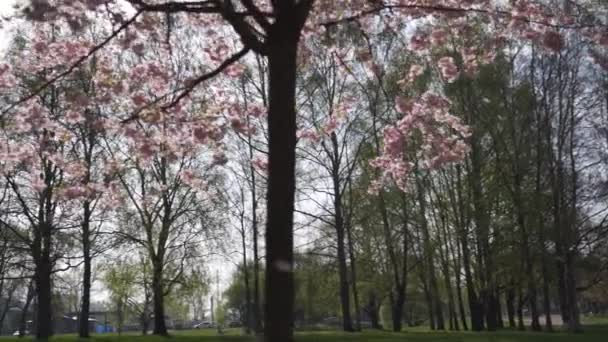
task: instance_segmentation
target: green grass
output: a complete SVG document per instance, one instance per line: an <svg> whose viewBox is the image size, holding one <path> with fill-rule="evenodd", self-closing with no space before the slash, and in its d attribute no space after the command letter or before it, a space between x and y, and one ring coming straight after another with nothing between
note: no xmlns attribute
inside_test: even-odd
<svg viewBox="0 0 608 342"><path fill-rule="evenodd" d="M586 327L585 333L573 335L561 332L549 333L542 333L511 331L507 330L492 333L486 332L479 333L463 332L436 332L415 330L401 333L379 332L368 331L356 334L351 334L333 331L309 332L297 332L296 342L429 342L555 342L608 342L608 325L593 324ZM236 329L227 330L224 336L217 336L215 329L204 330L178 331L173 333L170 338L165 338L153 336L140 336L136 334L124 334L120 336L115 334L95 335L87 341L96 342L192 342L198 341L205 342L255 342L255 338L240 335L240 330ZM57 342L75 342L80 340L75 336L71 335L56 336L50 341ZM21 339L9 337L0 338L0 342L27 341L32 339Z"/></svg>

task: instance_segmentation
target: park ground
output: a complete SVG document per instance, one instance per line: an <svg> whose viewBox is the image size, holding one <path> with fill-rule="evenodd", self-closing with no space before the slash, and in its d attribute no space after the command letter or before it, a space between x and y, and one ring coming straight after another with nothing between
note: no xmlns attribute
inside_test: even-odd
<svg viewBox="0 0 608 342"><path fill-rule="evenodd" d="M585 332L581 334L570 334L562 332L547 333L543 332L525 332L506 330L495 332L483 332L479 333L465 332L435 332L417 328L399 333L370 331L355 334L332 331L298 332L296 336L296 342L444 342L590 342L608 342L608 323L605 319L597 322L590 322L585 327ZM192 342L198 341L203 342L253 342L257 340L253 337L243 336L240 329L231 329L226 331L224 335L218 336L216 331L211 329L203 330L176 331L168 338L127 334L120 336L114 334L100 335L95 335L87 341L96 342ZM66 335L54 337L51 341L56 342L75 342L80 340L75 336ZM30 341L30 339L21 339L8 337L0 338L0 342Z"/></svg>

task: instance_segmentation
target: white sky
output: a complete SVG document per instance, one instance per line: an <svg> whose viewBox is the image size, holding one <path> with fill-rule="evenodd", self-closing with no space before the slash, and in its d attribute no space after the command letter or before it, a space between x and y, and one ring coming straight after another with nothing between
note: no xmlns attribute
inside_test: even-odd
<svg viewBox="0 0 608 342"><path fill-rule="evenodd" d="M12 8L16 1L14 0L0 0L0 16L4 17L12 13L13 8ZM0 30L0 51L4 50L4 49L8 43L6 32L5 32L10 25L6 25L5 21L2 19L2 27Z"/></svg>

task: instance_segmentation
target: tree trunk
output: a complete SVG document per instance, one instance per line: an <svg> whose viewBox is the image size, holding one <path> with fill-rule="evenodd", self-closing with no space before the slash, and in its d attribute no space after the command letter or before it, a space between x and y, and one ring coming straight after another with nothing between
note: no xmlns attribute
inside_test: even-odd
<svg viewBox="0 0 608 342"><path fill-rule="evenodd" d="M426 213L426 201L424 194L423 180L421 180L419 175L416 175L416 180L418 196L418 200L420 208L421 226L423 237L424 268L428 275L430 297L436 320L436 329L444 331L445 327L442 309L442 305L439 293L437 279L435 271L434 256L433 248L431 242Z"/></svg>
<svg viewBox="0 0 608 342"><path fill-rule="evenodd" d="M91 271L91 261L90 234L90 227L89 223L90 215L90 204L86 201L83 206L84 208L84 214L82 226L83 265L84 268L83 273L83 286L79 322L79 337L84 338L89 338L89 321L88 323L90 308Z"/></svg>
<svg viewBox="0 0 608 342"><path fill-rule="evenodd" d="M269 71L269 106L268 110L269 154L267 208L266 251L265 312L264 338L266 342L293 342L294 302L293 260L293 220L295 185L296 112L295 94L297 63L297 50L301 29L308 14L308 9L303 8L309 1L282 1L275 5L276 19L271 28L267 40Z"/></svg>
<svg viewBox="0 0 608 342"><path fill-rule="evenodd" d="M549 287L548 272L546 264L546 261L542 261L543 285L543 307L545 315L545 329L550 332L554 331L553 330L553 326L551 312L550 292Z"/></svg>
<svg viewBox="0 0 608 342"><path fill-rule="evenodd" d="M146 310L144 308L144 311L141 316L142 331L142 335L146 336L148 332L149 328L149 321L148 319Z"/></svg>
<svg viewBox="0 0 608 342"><path fill-rule="evenodd" d="M26 298L26 301L23 307L23 310L20 318L19 333L19 337L23 337L26 335L27 325L27 317L30 305L35 295L34 286L34 281L30 281Z"/></svg>
<svg viewBox="0 0 608 342"><path fill-rule="evenodd" d="M258 232L257 207L256 189L254 176L252 179L252 215L253 223L252 221L253 247L253 279L254 283L253 294L253 318L255 326L255 330L256 334L261 334L263 330L260 308L259 269L258 240L259 232Z"/></svg>
<svg viewBox="0 0 608 342"><path fill-rule="evenodd" d="M468 331L467 317L465 311L463 299L461 286L461 282L458 274L456 282L456 287L458 303L459 310L461 322L463 329L463 330Z"/></svg>
<svg viewBox="0 0 608 342"><path fill-rule="evenodd" d="M421 272L421 278L423 286L424 293L427 304L429 319L429 326L431 330L435 330L436 328L436 323L434 309L435 309L433 304L434 302L431 295L427 281L423 275L423 272Z"/></svg>
<svg viewBox="0 0 608 342"><path fill-rule="evenodd" d="M168 336L168 333L165 320L164 297L163 274L162 264L164 263L160 260L156 259L157 260L153 260L153 275L152 284L154 307L154 324L153 335Z"/></svg>
<svg viewBox="0 0 608 342"><path fill-rule="evenodd" d="M393 332L399 332L402 330L403 314L404 307L405 301L405 293L401 289L397 289L397 292L391 302L392 310L392 316Z"/></svg>
<svg viewBox="0 0 608 342"><path fill-rule="evenodd" d="M567 324L568 331L574 333L578 333L582 332L582 326L580 320L580 315L578 307L578 301L577 296L576 283L574 271L574 265L572 252L568 252L566 255L565 269L566 281L566 293L568 305L568 312L569 320Z"/></svg>
<svg viewBox="0 0 608 342"><path fill-rule="evenodd" d="M36 263L36 268L34 277L36 285L36 291L38 303L36 318L36 339L45 340L53 335L52 304L52 284L51 280L52 268L52 263L50 254L51 242L51 226L47 223L41 223L37 230L34 245L34 259Z"/></svg>
<svg viewBox="0 0 608 342"><path fill-rule="evenodd" d="M42 340L48 339L53 334L52 307L51 302L52 298L51 289L51 264L49 256L43 258L39 263L35 274L36 284L36 290L38 302L36 321L37 330L36 334L36 338Z"/></svg>
<svg viewBox="0 0 608 342"><path fill-rule="evenodd" d="M376 293L372 290L369 295L369 298L366 305L365 310L370 318L371 324L372 329L376 329L379 330L383 328L380 324L379 314L380 306Z"/></svg>
<svg viewBox="0 0 608 342"><path fill-rule="evenodd" d="M515 316L515 308L514 304L515 298L515 294L514 283L512 279L511 282L507 291L506 296L506 302L508 319L510 328L514 328L516 327Z"/></svg>
<svg viewBox="0 0 608 342"><path fill-rule="evenodd" d="M496 305L497 323L497 327L501 329L504 328L504 325L502 307L500 297L500 293L497 291L495 295Z"/></svg>
<svg viewBox="0 0 608 342"><path fill-rule="evenodd" d="M342 215L341 202L341 198L339 194L339 184L334 184L334 204L335 226L337 241L337 256L338 264L339 286L339 292L342 312L343 330L350 332L354 331L352 324L350 309L350 297L347 266L346 259L344 225Z"/></svg>
<svg viewBox="0 0 608 342"><path fill-rule="evenodd" d="M244 281L245 289L246 304L245 311L245 322L243 322L245 327L245 331L247 335L251 334L253 322L251 308L252 308L250 287L249 272L247 265L246 240L246 233L244 225L242 227L242 240L243 262Z"/></svg>
<svg viewBox="0 0 608 342"><path fill-rule="evenodd" d="M251 202L253 253L253 280L254 284L253 293L253 308L252 313L255 331L256 334L261 334L263 331L260 309L259 271L259 253L258 241L259 235L257 211L258 205L256 177L256 170L251 162L249 169L251 176L251 187L250 185ZM250 161L254 159L253 147L252 142L251 135L247 135Z"/></svg>
<svg viewBox="0 0 608 342"><path fill-rule="evenodd" d="M523 296L523 291L521 288L521 284L519 284L518 289L518 304L517 309L518 325L518 329L524 332L525 328L525 327L523 315L523 308L525 301L524 297Z"/></svg>
<svg viewBox="0 0 608 342"><path fill-rule="evenodd" d="M355 331L361 331L361 312L359 301L359 297L357 288L356 267L356 261L354 245L352 234L352 227L349 219L349 223L345 225L347 235L348 243L348 248L350 261L351 281L351 285L353 294L353 298L355 314Z"/></svg>

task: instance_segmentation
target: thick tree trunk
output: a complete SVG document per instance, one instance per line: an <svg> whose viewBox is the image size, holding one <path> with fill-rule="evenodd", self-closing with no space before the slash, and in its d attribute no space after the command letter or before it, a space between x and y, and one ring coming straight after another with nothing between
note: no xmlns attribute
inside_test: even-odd
<svg viewBox="0 0 608 342"><path fill-rule="evenodd" d="M394 297L391 302L392 316L392 323L394 332L399 332L402 330L403 314L404 307L405 303L405 293L401 289L397 289L398 293L394 294Z"/></svg>
<svg viewBox="0 0 608 342"><path fill-rule="evenodd" d="M79 322L79 337L84 338L89 338L89 321L88 323L90 308L91 271L91 264L92 260L91 256L90 239L90 227L89 223L90 215L90 206L88 202L85 202L84 207L84 217L82 227L83 266L83 286Z"/></svg>
<svg viewBox="0 0 608 342"><path fill-rule="evenodd" d="M36 326L36 338L40 340L45 340L53 335L52 306L52 287L51 276L53 267L50 254L51 244L51 225L47 223L41 223L36 231L33 252L36 268L34 277L36 288L37 299Z"/></svg>
<svg viewBox="0 0 608 342"><path fill-rule="evenodd" d="M266 251L265 315L264 337L266 342L293 342L294 305L293 252L293 220L295 184L296 112L295 92L297 65L297 49L301 29L308 14L308 9L303 8L308 2L283 1L276 4L276 21L272 24L267 40L269 71L269 106L268 110L269 154L267 208Z"/></svg>
<svg viewBox="0 0 608 342"><path fill-rule="evenodd" d="M164 295L163 276L162 261L158 260L153 260L153 277L152 281L153 301L154 324L153 335L168 336L168 333L165 320Z"/></svg>
<svg viewBox="0 0 608 342"><path fill-rule="evenodd" d="M568 312L569 320L567 324L568 331L574 333L579 333L583 331L582 326L580 320L580 315L578 307L578 304L574 266L574 257L570 251L566 256L566 268L565 272L566 278L566 293L568 305Z"/></svg>
<svg viewBox="0 0 608 342"><path fill-rule="evenodd" d="M36 325L37 329L36 336L37 339L42 340L48 339L53 334L52 325L53 327L52 314L52 306L51 302L52 298L51 289L51 264L50 257L47 255L42 257L42 258L38 263L35 276L37 299L38 307L37 305Z"/></svg>

